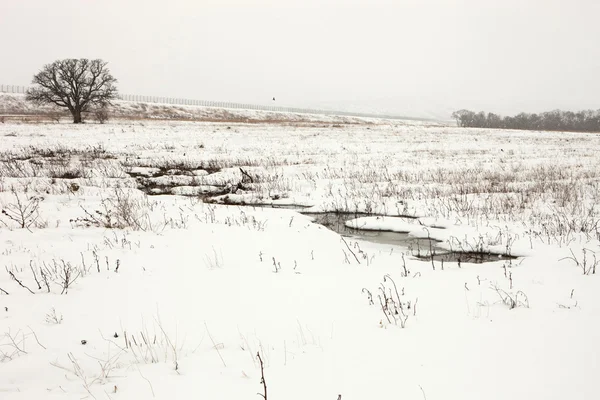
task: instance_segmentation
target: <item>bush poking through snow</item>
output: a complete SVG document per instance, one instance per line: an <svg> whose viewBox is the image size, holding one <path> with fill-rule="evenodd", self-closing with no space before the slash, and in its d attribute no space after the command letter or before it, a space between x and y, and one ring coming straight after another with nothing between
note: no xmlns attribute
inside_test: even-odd
<svg viewBox="0 0 600 400"><path fill-rule="evenodd" d="M90 377L88 372L85 371L80 362L72 353L67 353L67 356L71 365L71 367L61 365L57 361L49 363L53 366L64 370L78 378L81 382L84 389L89 393L92 398L96 398L92 394L90 387L94 384L102 384L107 382L112 375L112 371L123 366L119 361L120 356L122 355L122 350L104 360L101 360L94 358L98 363L100 370L95 376Z"/></svg>
<svg viewBox="0 0 600 400"><path fill-rule="evenodd" d="M584 275L596 274L596 268L600 266L600 260L598 260L594 251L585 248L581 250L583 254L581 259L577 258L572 249L570 249L571 255L572 256L563 258L558 261L567 260L565 259L571 260L575 263L577 267L581 268ZM591 257L588 256L588 253L591 253Z"/></svg>
<svg viewBox="0 0 600 400"><path fill-rule="evenodd" d="M389 274L384 275L383 280L378 289L379 292L377 296L382 311L388 324L400 325L401 328L405 328L408 320L410 316L416 316L416 309L418 298L413 302L410 300L405 300L405 291L403 287L399 293L396 283ZM370 305L374 305L373 294L367 289L363 287L362 292L367 294ZM380 324L383 325L383 319Z"/></svg>
<svg viewBox="0 0 600 400"><path fill-rule="evenodd" d="M118 188L116 188L111 197L102 199L101 204L101 209L91 212L82 206L80 206L86 215L69 221L77 226L83 225L88 227L92 226L110 229L123 229L130 228L134 230L149 231L155 231L161 228L152 224L149 213L152 209L154 204L148 201L147 197L138 198L131 192Z"/></svg>
<svg viewBox="0 0 600 400"><path fill-rule="evenodd" d="M109 349L108 354L104 356L85 355L90 359L78 359L71 353L67 353L68 363L65 365L57 360L49 364L55 367L66 371L80 380L84 389L89 393L92 398L97 398L92 395L92 385L101 385L107 383L113 375L113 371L133 365L148 364L172 361L175 369L178 373L179 366L178 361L180 348L172 341L163 328L159 318L155 320L155 333L151 334L145 327L138 333L132 334L125 331L122 336L125 343L125 348L115 341L120 336L116 333L110 338L106 338L100 333L101 338L108 343ZM96 365L100 368L92 371L92 365ZM153 393L151 382L144 378L148 382ZM82 345L88 342L82 339ZM113 393L117 390L115 385Z"/></svg>
<svg viewBox="0 0 600 400"><path fill-rule="evenodd" d="M39 270L42 281L48 293L50 293L50 282L51 282L58 286L61 290L61 294L67 294L69 289L82 275L83 269L73 265L69 262L62 260L58 261L52 259L52 263L46 264L45 262L43 268L41 266ZM37 278L34 267L31 268L32 272L38 286L41 290L41 285ZM27 288L33 295L35 293ZM19 282L22 287L23 285Z"/></svg>
<svg viewBox="0 0 600 400"><path fill-rule="evenodd" d="M172 362L174 366L175 371L179 372L179 355L183 346L178 346L177 342L173 342L162 325L160 318L155 318L154 333L150 333L145 325L139 333L123 331L124 348L109 339L105 340L116 345L120 349L130 355L133 363L138 364L152 364L162 362Z"/></svg>
<svg viewBox="0 0 600 400"><path fill-rule="evenodd" d="M529 303L527 295L523 292L519 290L515 292L508 292L500 288L496 285L491 285L490 288L496 292L500 298L501 302L512 310L518 307L522 307L529 308Z"/></svg>
<svg viewBox="0 0 600 400"><path fill-rule="evenodd" d="M102 124L106 123L109 119L109 116L108 107L105 105L102 106L93 110L92 115L94 120L99 123Z"/></svg>
<svg viewBox="0 0 600 400"><path fill-rule="evenodd" d="M4 333L2 340L0 340L0 363L12 361L16 357L22 354L29 354L25 350L24 344L26 339L25 334L20 331L13 335L9 329L8 332ZM19 338L19 334L21 335Z"/></svg>
<svg viewBox="0 0 600 400"><path fill-rule="evenodd" d="M217 253L217 251L213 245L212 250L212 254L205 254L204 259L205 257L205 266L210 270L217 269L221 269L224 265L222 252Z"/></svg>
<svg viewBox="0 0 600 400"><path fill-rule="evenodd" d="M25 342L28 337L33 336L38 345L45 350L48 348L41 344L35 332L30 328L31 333L27 334L19 330L14 334L12 334L10 329L1 336L0 337L0 363L12 361L16 357L23 354L29 354L25 349Z"/></svg>
<svg viewBox="0 0 600 400"><path fill-rule="evenodd" d="M25 200L20 197L13 188L11 191L15 199L15 203L10 203L6 206L2 208L1 214L6 218L18 224L19 228L30 230L30 227L37 224L39 217L39 204L44 198L40 196L34 196ZM4 225L8 227L7 223L3 221Z"/></svg>
<svg viewBox="0 0 600 400"><path fill-rule="evenodd" d="M60 289L60 294L67 294L72 285L81 277L86 275L91 267L87 268L85 264L81 265L75 265L62 259L60 260L53 259L50 263L43 262L41 266L34 266L33 262L30 263L30 270L36 286L32 288L52 294L52 287L55 286ZM33 295L37 293L30 288L23 278L17 277L17 274L23 271L13 266L12 268L5 267L10 279Z"/></svg>
<svg viewBox="0 0 600 400"><path fill-rule="evenodd" d="M61 324L63 320L63 318L62 314L57 314L57 313L54 307L46 314L45 322L49 324Z"/></svg>

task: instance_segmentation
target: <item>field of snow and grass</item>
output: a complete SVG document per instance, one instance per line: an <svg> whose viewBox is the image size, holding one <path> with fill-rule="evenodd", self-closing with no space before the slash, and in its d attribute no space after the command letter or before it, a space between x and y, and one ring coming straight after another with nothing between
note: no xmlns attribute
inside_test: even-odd
<svg viewBox="0 0 600 400"><path fill-rule="evenodd" d="M122 121L106 124L0 124L0 261L0 399L159 399L182 398L237 399L395 399L599 399L600 393L595 379L600 373L600 235L600 136L588 134L475 130L378 120L347 123L341 120L312 126L298 125L160 121ZM344 237L313 222L314 212L348 213L347 227L400 232L458 254L497 254L499 261L483 263L440 261L428 248L362 241L354 236ZM287 206L298 209L274 209L265 205Z"/></svg>

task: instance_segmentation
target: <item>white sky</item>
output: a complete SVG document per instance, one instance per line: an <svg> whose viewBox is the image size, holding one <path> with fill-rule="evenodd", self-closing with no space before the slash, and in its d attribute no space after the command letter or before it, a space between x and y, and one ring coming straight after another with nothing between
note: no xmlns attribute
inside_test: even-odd
<svg viewBox="0 0 600 400"><path fill-rule="evenodd" d="M500 112L541 111L557 108L576 109L600 109L600 0L159 0L0 0L0 82L7 84L29 84L32 76L45 64L60 58L101 58L107 61L122 93L140 94L244 102L275 104L391 112L406 115L446 115L459 108Z"/></svg>

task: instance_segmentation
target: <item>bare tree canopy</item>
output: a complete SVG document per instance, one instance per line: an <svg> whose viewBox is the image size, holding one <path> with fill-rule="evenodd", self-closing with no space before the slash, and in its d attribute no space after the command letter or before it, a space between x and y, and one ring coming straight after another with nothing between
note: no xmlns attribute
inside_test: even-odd
<svg viewBox="0 0 600 400"><path fill-rule="evenodd" d="M99 59L92 60L84 59L70 59L58 60L50 64L45 65L40 72L34 75L32 83L37 85L27 91L27 100L39 104L53 104L57 106L67 108L73 116L74 123L82 123L82 114L97 108L106 107L118 94L115 84L117 81L106 67L107 63Z"/></svg>
<svg viewBox="0 0 600 400"><path fill-rule="evenodd" d="M463 109L453 113L452 116L457 121L457 125L463 127L489 128L496 129L544 130L545 131L561 131L592 132L596 133L600 132L600 110L585 110L576 112L556 110L538 114L520 113L514 116L502 116L492 113L487 113L482 111L477 113L472 111Z"/></svg>

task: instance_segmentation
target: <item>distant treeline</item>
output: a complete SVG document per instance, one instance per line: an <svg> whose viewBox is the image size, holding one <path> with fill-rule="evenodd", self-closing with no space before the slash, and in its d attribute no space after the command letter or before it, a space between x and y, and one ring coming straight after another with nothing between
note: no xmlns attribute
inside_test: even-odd
<svg viewBox="0 0 600 400"><path fill-rule="evenodd" d="M456 120L458 125L462 127L492 128L497 129L510 129L533 130L587 132L600 132L600 110L595 111L589 110L574 112L557 110L536 114L521 113L515 116L501 116L493 113L477 112L466 110L460 110L453 113L452 116Z"/></svg>

